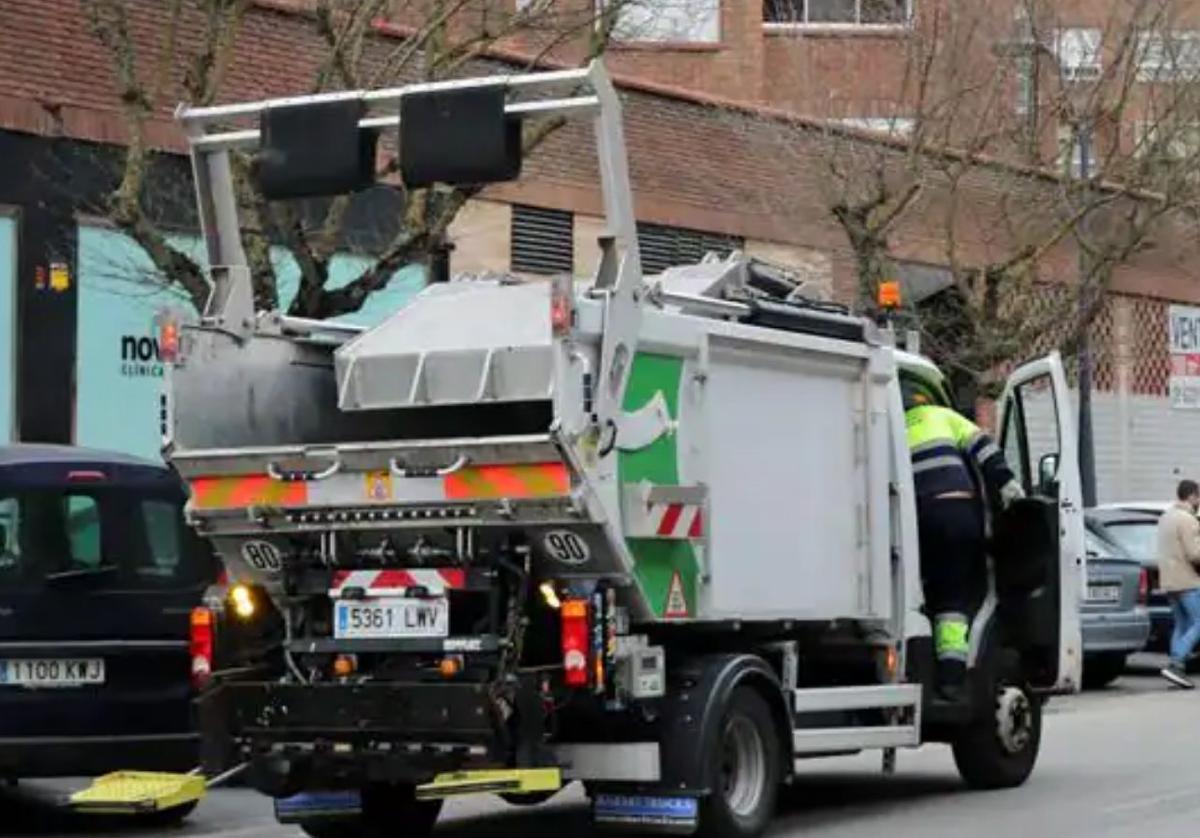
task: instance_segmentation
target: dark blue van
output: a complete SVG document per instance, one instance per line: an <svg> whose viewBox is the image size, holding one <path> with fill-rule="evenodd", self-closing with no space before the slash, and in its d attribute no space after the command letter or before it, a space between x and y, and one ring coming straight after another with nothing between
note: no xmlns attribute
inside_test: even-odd
<svg viewBox="0 0 1200 838"><path fill-rule="evenodd" d="M164 466L121 455L54 445L0 446L0 778L95 775L115 769L184 770L197 765L198 741L191 719L189 615L218 571L212 553L185 527L182 512L187 493L179 478Z"/></svg>

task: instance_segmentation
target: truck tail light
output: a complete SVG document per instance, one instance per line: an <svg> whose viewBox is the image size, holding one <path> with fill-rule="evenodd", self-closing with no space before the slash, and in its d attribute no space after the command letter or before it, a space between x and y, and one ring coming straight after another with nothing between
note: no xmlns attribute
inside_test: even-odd
<svg viewBox="0 0 1200 838"><path fill-rule="evenodd" d="M571 687L586 687L589 680L589 670L588 666L590 639L588 614L590 610L586 599L569 599L562 602L560 613L561 629L561 644L565 683Z"/></svg>
<svg viewBox="0 0 1200 838"><path fill-rule="evenodd" d="M567 335L571 330L574 318L573 309L573 279L569 276L557 278L553 283L551 291L550 308L550 320L553 335L559 337Z"/></svg>
<svg viewBox="0 0 1200 838"><path fill-rule="evenodd" d="M1150 587L1149 577L1149 573L1147 569L1143 567L1140 571L1138 589L1138 604L1143 605L1148 604Z"/></svg>
<svg viewBox="0 0 1200 838"><path fill-rule="evenodd" d="M160 360L167 364L173 363L179 358L179 324L175 316L169 312L162 312L157 316L158 336L158 352Z"/></svg>
<svg viewBox="0 0 1200 838"><path fill-rule="evenodd" d="M211 676L213 668L214 646L214 619L212 610L205 607L198 607L191 610L189 644L191 660L191 681L194 688L200 689L207 683Z"/></svg>

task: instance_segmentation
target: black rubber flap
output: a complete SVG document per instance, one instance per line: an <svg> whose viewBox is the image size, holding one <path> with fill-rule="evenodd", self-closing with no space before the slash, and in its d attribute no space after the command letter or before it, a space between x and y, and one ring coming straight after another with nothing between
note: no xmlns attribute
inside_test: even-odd
<svg viewBox="0 0 1200 838"><path fill-rule="evenodd" d="M262 149L257 162L257 179L262 192L268 199L286 199L344 194L370 186L374 180L377 132L361 130L357 127L365 106L357 100L271 107L261 115Z"/></svg>
<svg viewBox="0 0 1200 838"><path fill-rule="evenodd" d="M502 84L461 90L405 94L400 103L400 152L402 177L406 185L413 188L427 186L437 182L452 184L474 184L515 180L521 171L521 122L505 117L505 90Z"/></svg>

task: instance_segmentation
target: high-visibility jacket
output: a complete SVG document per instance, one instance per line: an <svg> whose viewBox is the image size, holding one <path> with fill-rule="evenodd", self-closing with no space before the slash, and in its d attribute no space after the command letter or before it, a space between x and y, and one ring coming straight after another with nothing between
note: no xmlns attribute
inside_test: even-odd
<svg viewBox="0 0 1200 838"><path fill-rule="evenodd" d="M967 462L973 461L989 490L998 497L1015 478L999 448L992 439L975 424L949 408L932 405L920 405L906 411L907 439L910 451L916 493L919 498L957 492L974 492L975 486Z"/></svg>

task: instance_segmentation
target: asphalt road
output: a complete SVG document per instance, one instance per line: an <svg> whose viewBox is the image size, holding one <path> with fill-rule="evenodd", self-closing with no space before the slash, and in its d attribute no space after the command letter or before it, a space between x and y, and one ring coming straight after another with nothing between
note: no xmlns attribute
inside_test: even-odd
<svg viewBox="0 0 1200 838"><path fill-rule="evenodd" d="M1122 678L1113 688L1053 702L1048 709L1040 762L1031 780L1019 790L972 794L961 787L947 748L932 747L900 754L897 774L889 778L880 773L878 755L808 762L794 787L786 791L771 836L796 836L818 833L824 838L913 835L928 838L986 835L1066 838L1152 834L1157 838L1195 835L1200 821L1200 694L1171 691L1148 669ZM0 835L217 836L232 838L283 838L301 833L274 824L269 803L246 789L232 789L213 793L182 828L168 829L108 819L75 819L54 805L71 783L31 783L0 793ZM571 788L542 808L522 810L489 800L456 802L445 809L437 834L446 838L555 838L588 832L582 794Z"/></svg>

